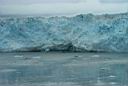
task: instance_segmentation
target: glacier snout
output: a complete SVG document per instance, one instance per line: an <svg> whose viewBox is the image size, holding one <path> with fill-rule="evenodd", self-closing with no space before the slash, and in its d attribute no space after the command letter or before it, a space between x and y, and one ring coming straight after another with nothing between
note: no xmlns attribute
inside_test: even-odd
<svg viewBox="0 0 128 86"><path fill-rule="evenodd" d="M45 51L54 50L60 50L81 51L95 51L116 52L128 52L128 12L124 14L103 15L94 15L90 14L84 15L80 15L73 17L52 17L48 18L40 17L0 17L0 50L1 52L20 51L40 51L47 50Z"/></svg>

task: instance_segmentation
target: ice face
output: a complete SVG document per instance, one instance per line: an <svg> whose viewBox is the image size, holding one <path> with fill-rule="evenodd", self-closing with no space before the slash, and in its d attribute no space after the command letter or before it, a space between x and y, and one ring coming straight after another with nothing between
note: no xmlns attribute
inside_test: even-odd
<svg viewBox="0 0 128 86"><path fill-rule="evenodd" d="M123 13L125 14L98 15L94 15L90 14L84 15L83 14L72 17L52 17L48 18L40 17L0 17L0 50L1 52L8 51L38 51L43 50L47 51L54 50L60 50L81 51L95 51L116 52L128 52L128 13Z"/></svg>

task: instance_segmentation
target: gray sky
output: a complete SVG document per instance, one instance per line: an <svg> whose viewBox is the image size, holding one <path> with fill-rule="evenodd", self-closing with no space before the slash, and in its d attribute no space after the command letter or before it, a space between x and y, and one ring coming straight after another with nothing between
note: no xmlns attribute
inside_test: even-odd
<svg viewBox="0 0 128 86"><path fill-rule="evenodd" d="M101 2L106 3L128 3L128 0L100 0Z"/></svg>
<svg viewBox="0 0 128 86"><path fill-rule="evenodd" d="M105 3L109 3L107 2L112 3L124 3L128 2L128 0L0 0L0 4L31 4L44 3L77 3L83 1L84 2L89 1L93 1L91 2L95 1L93 2L97 1Z"/></svg>
<svg viewBox="0 0 128 86"><path fill-rule="evenodd" d="M20 15L25 15L42 14L44 15L49 14L57 14L55 15L60 14L72 14L89 13L99 14L106 13L117 13L124 12L128 11L128 0L0 0L0 14L10 14L15 15L13 14Z"/></svg>
<svg viewBox="0 0 128 86"><path fill-rule="evenodd" d="M32 4L45 3L76 3L80 1L78 0L0 0L1 4Z"/></svg>

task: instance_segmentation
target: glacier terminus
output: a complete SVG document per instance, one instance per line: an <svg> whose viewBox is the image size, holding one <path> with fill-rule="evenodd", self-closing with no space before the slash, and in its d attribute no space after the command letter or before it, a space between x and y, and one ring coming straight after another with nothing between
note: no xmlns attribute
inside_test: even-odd
<svg viewBox="0 0 128 86"><path fill-rule="evenodd" d="M24 51L86 51L107 52L128 52L128 13L123 13L121 14L107 14L101 15L85 14L81 14L76 16L68 17L64 16L58 17L40 17L34 16L28 17L30 16L22 17L17 17L12 16L0 17L0 52Z"/></svg>

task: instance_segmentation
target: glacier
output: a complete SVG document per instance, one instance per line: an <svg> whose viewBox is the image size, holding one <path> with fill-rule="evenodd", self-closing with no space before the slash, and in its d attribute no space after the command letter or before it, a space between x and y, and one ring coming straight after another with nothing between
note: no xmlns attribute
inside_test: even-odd
<svg viewBox="0 0 128 86"><path fill-rule="evenodd" d="M128 52L128 13L122 13L120 14L106 14L100 15L86 14L82 14L70 17L63 16L59 17L55 16L56 17L50 17L24 16L6 16L0 17L0 52L4 52L25 51L77 51L84 52L82 51L99 52Z"/></svg>

